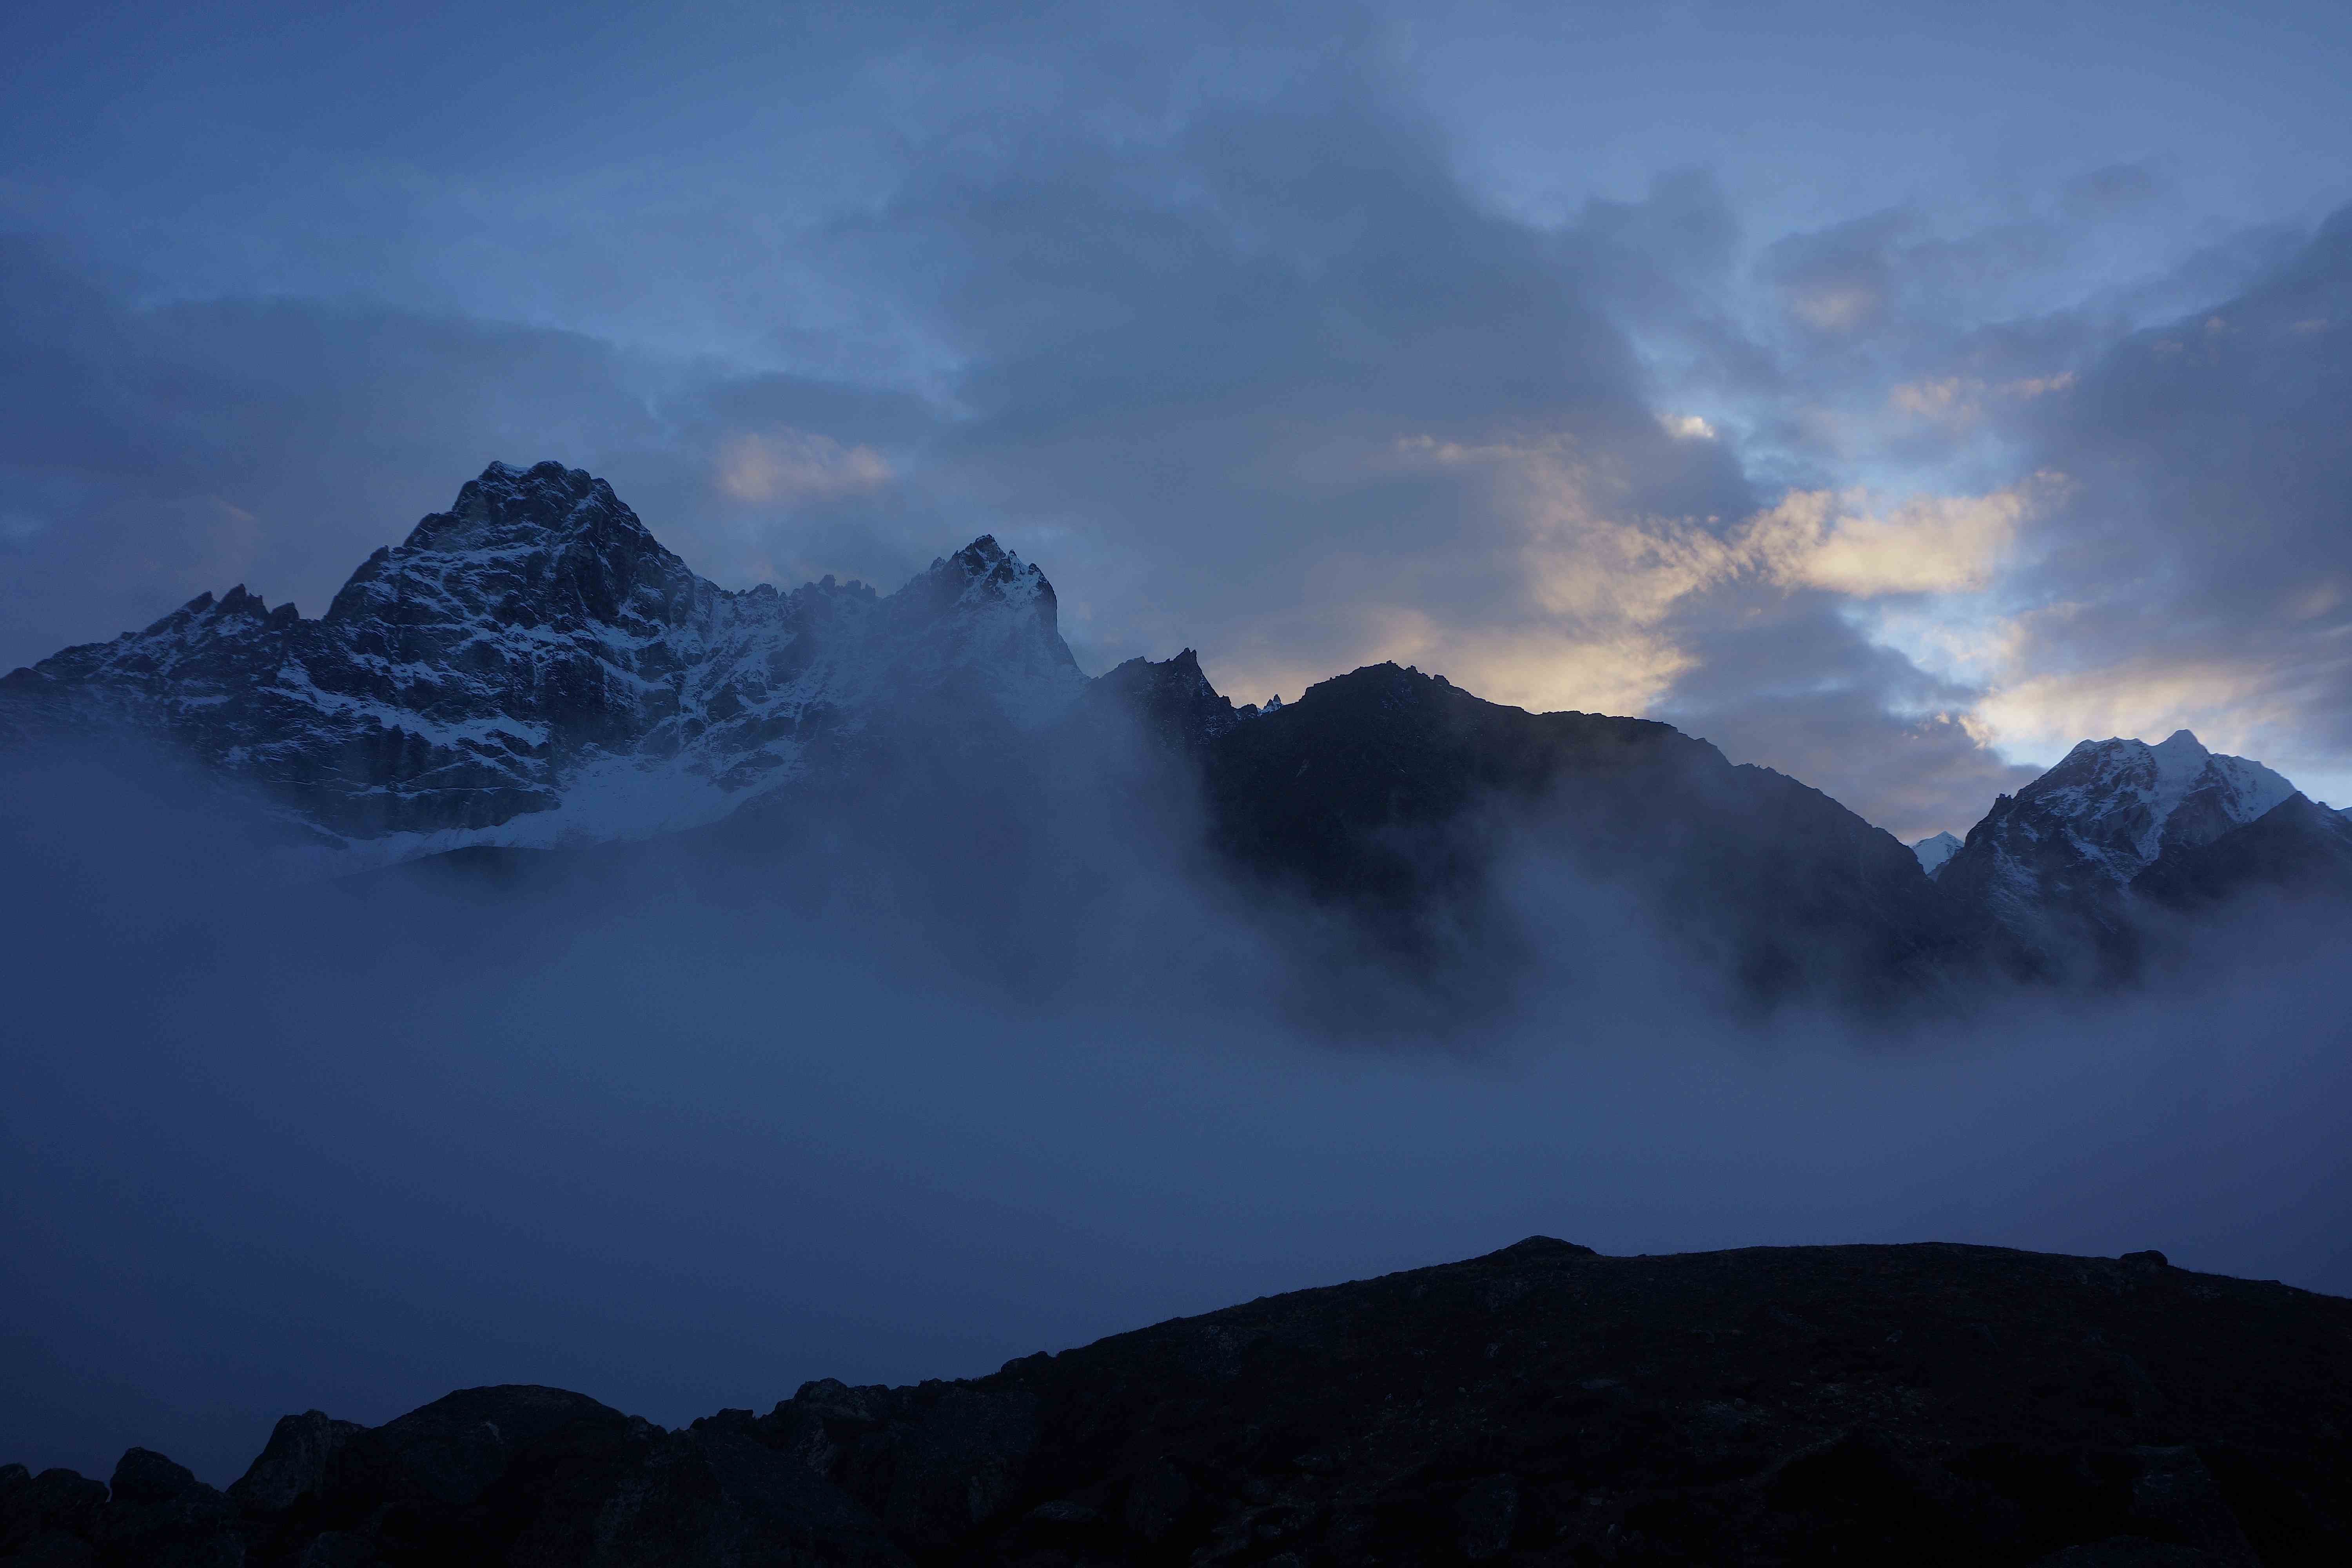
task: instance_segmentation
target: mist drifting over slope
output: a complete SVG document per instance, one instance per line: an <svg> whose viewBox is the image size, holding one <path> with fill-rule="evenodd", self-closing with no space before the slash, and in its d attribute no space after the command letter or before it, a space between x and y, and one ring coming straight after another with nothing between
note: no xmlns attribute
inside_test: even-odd
<svg viewBox="0 0 2352 1568"><path fill-rule="evenodd" d="M1529 852L1496 878L1508 920L1454 931L1444 986L1398 973L1342 922L1216 884L1190 859L1192 801L1131 786L1139 763L1117 746L1088 766L1000 776L974 764L857 808L527 866L292 884L268 874L246 824L194 808L169 770L50 758L6 781L0 973L13 1037L0 1187L7 1195L1 1452L100 1471L130 1442L163 1447L217 1482L239 1468L278 1413L311 1406L373 1422L465 1384L543 1381L670 1422L720 1405L767 1405L807 1377L899 1381L989 1369L1008 1357L1266 1292L1455 1257L1546 1231L1617 1253L1828 1240L1964 1239L2107 1253L2156 1245L2189 1266L2346 1289L2352 1189L2332 1110L2347 1087L2339 930L2273 912L2260 943L2221 930L2139 989L2085 999L2022 992L1895 1026L1789 1008L1760 1021L1723 1006L1719 987L1612 894Z"/></svg>

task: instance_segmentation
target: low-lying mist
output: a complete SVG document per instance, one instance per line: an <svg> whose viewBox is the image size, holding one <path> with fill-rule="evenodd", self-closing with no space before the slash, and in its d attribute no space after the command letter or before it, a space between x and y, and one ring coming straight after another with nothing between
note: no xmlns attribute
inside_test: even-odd
<svg viewBox="0 0 2352 1568"><path fill-rule="evenodd" d="M1478 1253L1541 1231L1619 1253L1803 1242L1958 1239L2105 1254L2155 1246L2185 1266L2352 1289L2352 1163L2339 1131L2347 1079L2341 931L2294 913L2210 934L2145 986L2093 997L2021 989L1895 1026L1790 1006L1760 1019L1725 1005L1717 979L1645 929L1633 904L1530 850L1507 863L1495 895L1510 918L1450 932L1444 974L1408 973L1343 919L1206 877L1192 860L1182 798L943 770L937 788L769 811L719 835L568 856L289 882L245 830L159 771L58 758L20 766L0 786L0 1458L104 1473L130 1444L163 1448L217 1484L241 1471L279 1413L313 1406L370 1424L469 1384L547 1382L671 1424L724 1405L767 1405L809 1377L899 1382L991 1371L1004 1359L1259 1295Z"/></svg>

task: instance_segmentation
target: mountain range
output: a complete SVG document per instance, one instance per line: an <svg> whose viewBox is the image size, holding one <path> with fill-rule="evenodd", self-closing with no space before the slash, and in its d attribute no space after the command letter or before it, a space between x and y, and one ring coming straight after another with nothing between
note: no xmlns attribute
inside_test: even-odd
<svg viewBox="0 0 2352 1568"><path fill-rule="evenodd" d="M1154 819L1185 824L1225 882L1339 910L1398 962L1429 969L1542 940L1496 914L1510 848L1549 856L1579 881L1628 897L1753 999L1817 989L1882 998L1981 971L2119 977L2137 968L2151 931L2264 892L2294 898L2352 898L2352 816L2316 805L2261 763L2210 752L2184 730L2160 743L2089 740L1969 829L1906 847L1822 793L1650 720L1504 708L1411 668L1376 665L1321 682L1292 703L1237 706L1213 689L1191 650L1087 678L1059 634L1055 592L1040 569L982 536L887 595L856 581L727 591L695 574L598 478L545 462L526 470L494 463L398 545L376 551L315 619L238 588L199 597L143 630L64 651L0 679L0 749L110 737L159 742L266 810L285 855L322 872L353 872L457 852L563 850L814 819L847 803L898 799L908 819L945 811L983 774L1000 778L996 816L1014 819L1073 769L1107 781L1118 799L1185 803Z"/></svg>

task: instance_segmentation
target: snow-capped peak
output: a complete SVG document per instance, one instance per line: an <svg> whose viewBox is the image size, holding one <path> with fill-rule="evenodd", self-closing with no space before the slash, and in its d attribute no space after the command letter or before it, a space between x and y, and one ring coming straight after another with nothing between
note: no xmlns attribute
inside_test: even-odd
<svg viewBox="0 0 2352 1568"><path fill-rule="evenodd" d="M1962 845L1961 839L1946 830L1918 841L1910 846L1924 872L1932 878Z"/></svg>
<svg viewBox="0 0 2352 1568"><path fill-rule="evenodd" d="M1985 900L2011 925L2030 923L2049 908L2109 900L2166 854L2200 847L2255 821L2296 793L2291 782L2258 762L2211 752L2184 728L2155 744L2120 736L2079 742L2061 762L2012 796L2003 796L1937 874L1938 884Z"/></svg>
<svg viewBox="0 0 2352 1568"><path fill-rule="evenodd" d="M2173 844L2200 844L2252 821L2295 793L2291 782L2256 761L2210 752L2191 731L2181 728L2157 744L2124 738L2081 742L2061 763L2018 794L2021 806L2031 801L2042 816L2063 822L2081 847L2111 864L2117 880L2126 880Z"/></svg>
<svg viewBox="0 0 2352 1568"><path fill-rule="evenodd" d="M2156 765L2156 806L2158 816L2167 816L2183 800L2213 757L2189 730L2179 729L2162 742L2149 748L2149 754Z"/></svg>
<svg viewBox="0 0 2352 1568"><path fill-rule="evenodd" d="M122 724L165 733L232 774L261 784L339 855L379 861L476 844L536 845L636 837L712 819L806 770L827 739L860 731L886 709L913 704L976 722L992 713L1024 730L1053 721L1087 684L1058 633L1054 590L1040 571L983 535L888 596L828 578L788 592L720 590L663 546L603 479L551 461L524 469L495 462L398 544L371 554L314 622L237 588L215 601L207 594L141 633L65 651L8 679L0 695L0 732Z"/></svg>

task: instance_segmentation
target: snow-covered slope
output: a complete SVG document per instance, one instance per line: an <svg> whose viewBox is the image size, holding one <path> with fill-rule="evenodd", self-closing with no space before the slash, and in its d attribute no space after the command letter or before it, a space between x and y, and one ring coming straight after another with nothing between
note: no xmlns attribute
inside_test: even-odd
<svg viewBox="0 0 2352 1568"><path fill-rule="evenodd" d="M1910 847L1923 871L1932 878L1961 846L1962 840L1948 832L1939 832L1932 837L1914 843Z"/></svg>
<svg viewBox="0 0 2352 1568"><path fill-rule="evenodd" d="M983 536L886 597L857 583L728 592L698 577L657 542L603 479L546 462L526 470L494 463L399 545L376 551L315 621L236 588L217 599L207 594L141 632L68 650L0 680L0 737L120 727L167 735L229 774L259 784L339 861L378 863L467 845L540 846L638 837L712 820L803 772L824 742L853 734L882 710L934 700L1031 730L1055 720L1087 685L1057 631L1055 595L1042 573Z"/></svg>
<svg viewBox="0 0 2352 1568"><path fill-rule="evenodd" d="M2134 879L2166 855L2206 845L2260 818L2296 793L2288 780L2257 762L2211 752L2184 729L2154 745L2128 738L2083 742L2056 765L2012 796L2002 795L1937 875L1938 883L2028 941L2048 941L2053 915L2086 917L2095 927L2113 928L2120 921L2126 890Z"/></svg>

